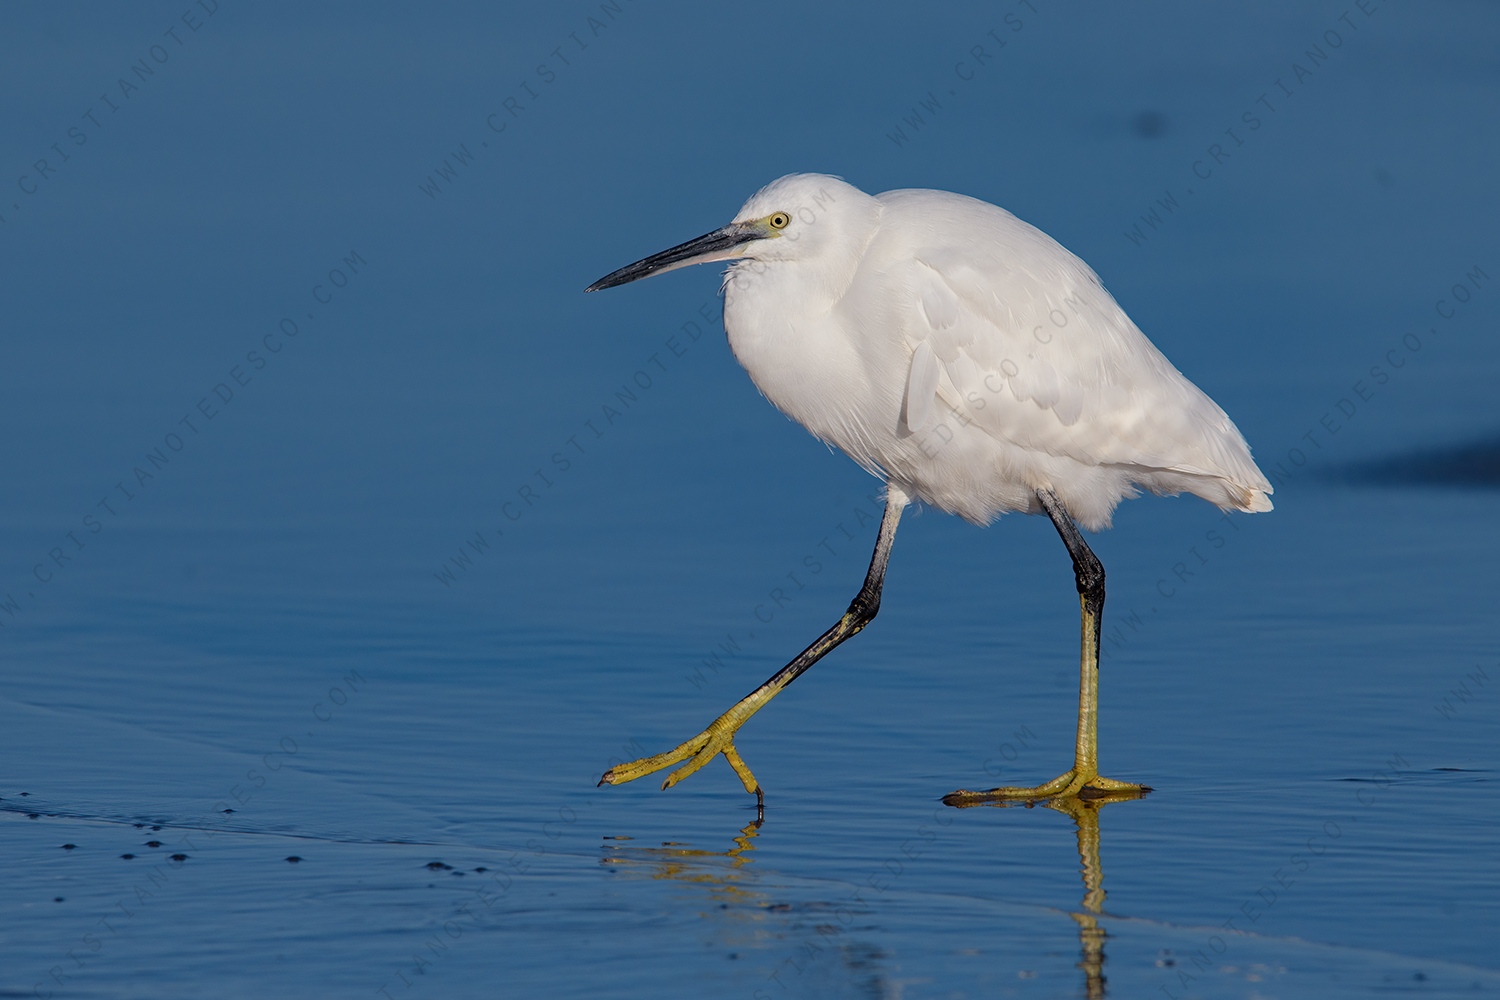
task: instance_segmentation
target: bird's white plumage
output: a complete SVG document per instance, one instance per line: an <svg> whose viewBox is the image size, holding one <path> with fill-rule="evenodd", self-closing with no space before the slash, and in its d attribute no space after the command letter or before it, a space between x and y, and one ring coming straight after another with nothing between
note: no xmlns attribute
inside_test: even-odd
<svg viewBox="0 0 1500 1000"><path fill-rule="evenodd" d="M738 223L786 211L792 219L778 237L751 242L725 276L725 323L731 347L760 390L784 413L916 499L982 524L1006 511L1037 511L1036 489L1052 489L1084 527L1106 527L1116 504L1142 487L1158 494L1194 493L1226 509L1269 511L1272 487L1254 463L1243 438L1223 410L1172 366L1123 312L1088 266L1045 234L993 205L944 191L902 190L871 196L832 176L804 174L781 178L753 196L735 219Z"/></svg>

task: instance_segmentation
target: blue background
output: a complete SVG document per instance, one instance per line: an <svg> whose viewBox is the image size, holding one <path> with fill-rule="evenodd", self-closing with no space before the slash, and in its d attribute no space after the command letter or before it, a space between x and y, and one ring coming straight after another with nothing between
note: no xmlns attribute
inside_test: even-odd
<svg viewBox="0 0 1500 1000"><path fill-rule="evenodd" d="M7 829L0 985L11 996L1081 996L1079 850L1071 820L1050 810L942 810L936 799L954 788L1041 781L1066 766L1075 706L1076 605L1066 556L1046 523L1012 517L983 532L943 515L909 516L898 539L882 617L748 725L739 744L771 797L765 827L722 762L663 795L650 783L594 790L604 767L687 738L826 627L858 587L873 536L874 481L767 407L724 347L714 267L585 297L600 274L725 223L757 187L792 170L832 172L869 191L934 186L1000 203L1086 259L1154 342L1232 415L1277 483L1275 513L1230 522L1195 498L1128 503L1094 544L1109 571L1102 729L1104 772L1156 785L1154 796L1101 812L1108 990L1116 996L1347 996L1499 991L1494 602L1496 429L1500 9L1480 2L1305 5L853 4L312 4L178 3L9 7L0 13L0 232L5 358L0 370L0 821Z"/></svg>

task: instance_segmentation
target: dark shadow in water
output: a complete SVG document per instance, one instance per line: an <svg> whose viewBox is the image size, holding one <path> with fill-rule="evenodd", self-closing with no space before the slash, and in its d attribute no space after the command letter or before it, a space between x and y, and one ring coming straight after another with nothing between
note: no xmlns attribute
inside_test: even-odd
<svg viewBox="0 0 1500 1000"><path fill-rule="evenodd" d="M1085 891L1080 909L1070 914L1078 925L1081 959L1077 966L1084 974L1084 996L1091 1000L1106 1000L1107 980L1104 974L1106 931L1099 923L1105 899L1100 844L1099 811L1108 804L1142 798L1143 792L1113 793L1090 799L1072 798L1045 801L1044 805L1069 816L1074 821L1081 875ZM1010 802L992 802L955 806L962 809L986 806L999 808L1032 807L1034 803Z"/></svg>
<svg viewBox="0 0 1500 1000"><path fill-rule="evenodd" d="M1426 449L1334 468L1326 475L1341 481L1373 486L1420 485L1483 488L1500 487L1500 438L1490 438L1461 445Z"/></svg>

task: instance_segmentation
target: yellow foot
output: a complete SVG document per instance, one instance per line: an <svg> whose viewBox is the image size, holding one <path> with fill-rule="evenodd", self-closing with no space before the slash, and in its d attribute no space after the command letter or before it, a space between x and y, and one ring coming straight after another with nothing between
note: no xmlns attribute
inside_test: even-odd
<svg viewBox="0 0 1500 1000"><path fill-rule="evenodd" d="M958 790L943 797L944 804L960 808L984 804L1013 802L1028 803L1056 799L1074 798L1088 800L1120 800L1138 798L1151 791L1149 786L1124 782L1078 771L1074 769L1044 784L1033 787L1001 787L983 791Z"/></svg>
<svg viewBox="0 0 1500 1000"><path fill-rule="evenodd" d="M747 791L757 796L758 803L763 807L764 795L752 773L733 745L734 732L721 717L706 730L669 752L617 765L604 773L598 784L622 784L661 770L685 760L687 764L670 774L661 785L664 791L703 767L717 755L722 753L741 781Z"/></svg>

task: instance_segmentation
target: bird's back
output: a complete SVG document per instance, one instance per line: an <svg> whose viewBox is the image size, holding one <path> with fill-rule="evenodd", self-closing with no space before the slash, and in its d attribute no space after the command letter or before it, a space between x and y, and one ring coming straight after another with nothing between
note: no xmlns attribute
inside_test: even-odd
<svg viewBox="0 0 1500 1000"><path fill-rule="evenodd" d="M776 368L800 367L788 354L804 351L797 389L750 350L736 352L772 402L873 472L889 477L919 499L982 524L1006 510L1036 510L1035 489L1052 488L1085 527L1105 527L1119 499L1137 494L1137 486L1162 494L1192 492L1226 509L1269 511L1271 486L1250 457L1248 445L1223 410L1176 369L1128 318L1087 265L1036 228L987 203L947 192L903 189L878 195L879 215L848 287L830 290L826 309L777 305L774 271L754 310L740 309L739 324L781 332ZM807 279L787 269L787 283ZM745 330L740 339L755 339L762 332Z"/></svg>

